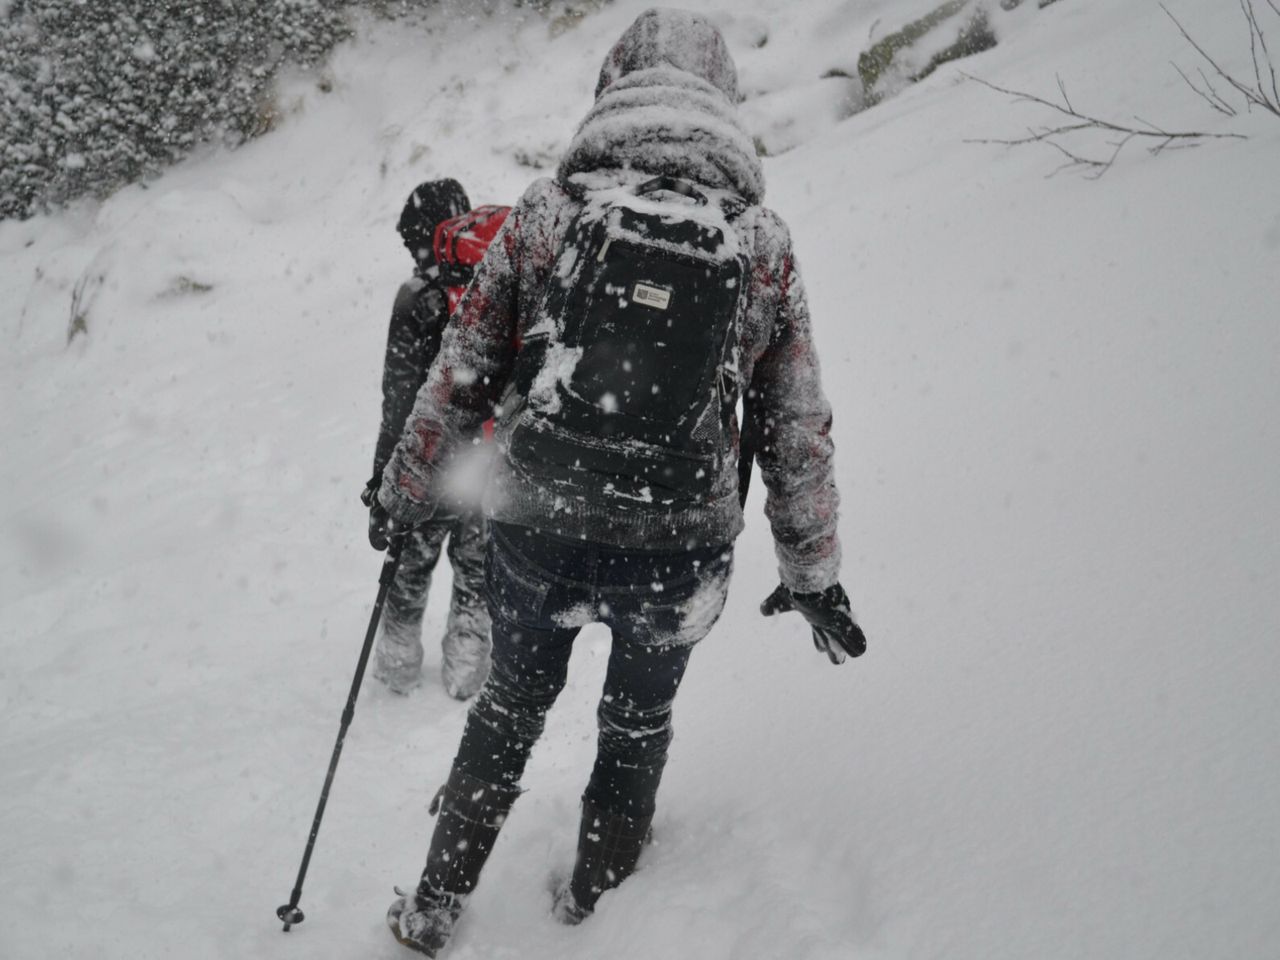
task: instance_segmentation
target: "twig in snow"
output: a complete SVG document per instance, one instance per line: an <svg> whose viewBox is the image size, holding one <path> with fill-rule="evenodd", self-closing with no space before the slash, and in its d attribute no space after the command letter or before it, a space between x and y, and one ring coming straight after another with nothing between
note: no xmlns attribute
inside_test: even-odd
<svg viewBox="0 0 1280 960"><path fill-rule="evenodd" d="M67 346L71 344L78 335L89 336L88 319L90 307L100 289L105 276L103 273L95 274L87 269L73 286L67 338Z"/></svg>
<svg viewBox="0 0 1280 960"><path fill-rule="evenodd" d="M1258 107L1280 117L1280 85L1264 32L1258 20L1253 0L1239 0L1241 9L1248 24L1250 37L1250 49L1255 78L1253 87L1227 72L1214 59L1190 34L1162 2L1161 7L1185 39L1221 79L1242 95L1250 108ZM1226 102L1213 91L1213 100L1188 80L1189 85L1222 112L1221 107ZM1265 0L1272 11L1280 17L1280 8L1275 0ZM1209 81L1201 70L1207 86Z"/></svg>
<svg viewBox="0 0 1280 960"><path fill-rule="evenodd" d="M1062 102L1058 103L1026 92L1005 88L969 74L962 75L987 88L1010 97L1016 102L1026 102L1047 108L1072 121L1056 125L1029 128L1026 136L1012 139L978 139L965 142L998 144L1011 147L1035 143L1046 143L1064 155L1068 161L1048 176L1054 175L1064 169L1084 167L1091 171L1087 176L1096 180L1110 169L1126 145L1137 137L1156 141L1148 149L1152 155L1158 155L1172 146L1192 146L1205 139L1244 139L1243 135L1188 131L1170 131L1138 117L1134 118L1138 126L1108 120L1082 113L1074 108L1060 75L1056 79ZM1120 140L1108 142L1113 151L1104 160L1088 157L1065 145L1060 139L1086 130L1096 130L1119 134Z"/></svg>
<svg viewBox="0 0 1280 960"><path fill-rule="evenodd" d="M1203 90L1176 64L1172 64L1187 85L1216 111L1230 117L1237 116L1237 110L1220 95L1202 69L1197 71L1204 86Z"/></svg>

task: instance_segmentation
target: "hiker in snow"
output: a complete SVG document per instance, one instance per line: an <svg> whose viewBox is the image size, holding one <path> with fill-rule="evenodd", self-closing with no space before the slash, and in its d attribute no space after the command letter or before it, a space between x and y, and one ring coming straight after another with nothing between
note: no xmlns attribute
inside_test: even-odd
<svg viewBox="0 0 1280 960"><path fill-rule="evenodd" d="M840 556L828 402L823 395L806 302L785 224L763 206L764 180L752 141L737 119L737 73L722 36L706 18L685 12L650 10L636 20L606 57L591 108L552 178L538 180L522 195L467 290L379 490L380 503L404 527L427 521L458 457L483 419L496 415L498 447L484 501L491 523L485 576L494 636L492 672L470 710L451 773L431 806L438 817L420 884L393 902L386 919L399 942L433 956L446 943L516 798L526 761L565 679L573 640L585 623L602 622L612 630L595 763L583 796L576 862L553 896L552 911L563 923L578 923L592 912L600 895L633 872L650 825L671 736L671 706L693 648L721 614L731 573L733 541L744 526L738 481L739 434L735 405L744 402L741 442L760 462L782 584L764 604L766 614L796 609L811 623L815 645L835 662L863 653L865 642L837 578Z"/></svg>
<svg viewBox="0 0 1280 960"><path fill-rule="evenodd" d="M408 533L398 572L388 596L375 654L375 676L396 693L407 693L418 685L424 656L421 633L431 580L445 540L453 572L452 596L442 646L442 681L449 695L467 700L479 690L489 669L490 619L483 594L484 538L482 517L476 508L436 517ZM391 313L382 383L383 397L381 423L375 450L373 474L363 498L370 508L369 539L376 550L387 547L388 517L374 499L383 474L433 360L438 353L449 310L450 264L435 255L434 242L438 225L467 213L471 205L461 185L451 178L425 182L411 192L396 227L415 262L414 276L400 287Z"/></svg>

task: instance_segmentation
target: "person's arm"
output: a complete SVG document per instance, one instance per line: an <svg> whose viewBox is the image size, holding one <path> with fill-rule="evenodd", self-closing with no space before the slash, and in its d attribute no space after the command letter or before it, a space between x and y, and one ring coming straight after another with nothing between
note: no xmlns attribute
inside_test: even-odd
<svg viewBox="0 0 1280 960"><path fill-rule="evenodd" d="M440 286L416 277L401 286L393 307L388 333L382 383L383 398L380 428L374 456L374 478L380 477L400 438L413 407L418 390L425 381L432 361L439 350L442 328L446 320L446 300Z"/></svg>
<svg viewBox="0 0 1280 960"><path fill-rule="evenodd" d="M744 401L743 446L755 454L767 492L765 511L771 525L782 584L795 593L818 593L837 583L841 556L837 527L839 497L833 472L833 445L830 437L831 409L823 391L804 290L787 236L776 261L777 307L770 342L757 360Z"/></svg>
<svg viewBox="0 0 1280 960"><path fill-rule="evenodd" d="M530 212L523 197L489 246L476 274L442 335L440 351L416 397L414 406L383 476L378 498L391 516L402 522L417 523L430 518L444 490L440 478L459 449L473 442L478 428L488 419L510 375L514 360L523 251L528 247L526 220Z"/></svg>

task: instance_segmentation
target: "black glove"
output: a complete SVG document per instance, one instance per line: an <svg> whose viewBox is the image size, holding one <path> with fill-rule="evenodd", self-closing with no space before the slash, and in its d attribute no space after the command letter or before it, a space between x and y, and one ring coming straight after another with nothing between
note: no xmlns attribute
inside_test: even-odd
<svg viewBox="0 0 1280 960"><path fill-rule="evenodd" d="M369 509L368 534L369 541L375 550L382 551L388 547L388 530L389 516L376 499L382 480L382 471L376 470L360 494L361 503Z"/></svg>
<svg viewBox="0 0 1280 960"><path fill-rule="evenodd" d="M380 503L375 499L370 509L368 531L369 542L376 551L383 551L387 549L392 540L410 533L414 528L411 524L407 524L392 517Z"/></svg>
<svg viewBox="0 0 1280 960"><path fill-rule="evenodd" d="M372 508L377 501L377 494L382 482L382 470L376 470L360 494L360 499L363 505L367 508Z"/></svg>
<svg viewBox="0 0 1280 960"><path fill-rule="evenodd" d="M794 610L801 613L811 626L815 648L826 654L834 665L844 662L846 656L858 657L866 651L866 639L862 630L853 619L849 600L842 586L838 583L818 593L793 593L781 584L763 601L760 608L765 617Z"/></svg>
<svg viewBox="0 0 1280 960"><path fill-rule="evenodd" d="M382 482L382 472L377 470L370 479L360 496L361 502L369 508L368 539L374 549L381 552L387 549L392 539L406 534L412 531L413 527L391 517L377 499L377 494Z"/></svg>

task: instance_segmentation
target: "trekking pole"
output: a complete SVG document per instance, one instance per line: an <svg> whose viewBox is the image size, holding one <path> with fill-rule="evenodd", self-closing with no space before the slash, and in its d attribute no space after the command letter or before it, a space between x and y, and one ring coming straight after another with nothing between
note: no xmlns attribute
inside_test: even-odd
<svg viewBox="0 0 1280 960"><path fill-rule="evenodd" d="M297 878L288 903L279 907L276 912L277 917L284 922L283 931L288 932L292 925L300 923L306 918L298 906L302 888L342 749L345 736L353 718L356 700L362 682L385 601L399 565L404 537L394 537L390 541L379 579L379 589L347 702L341 718L341 723Z"/></svg>

